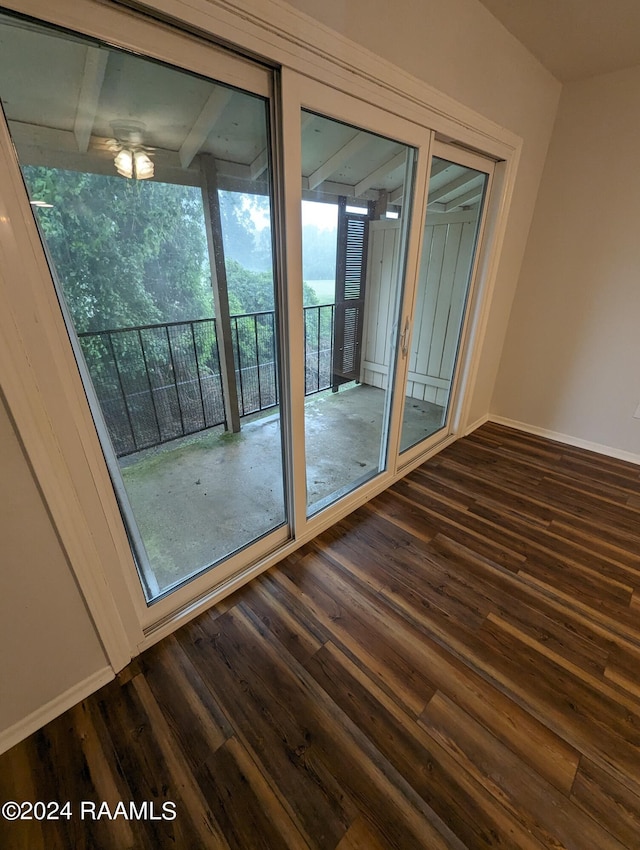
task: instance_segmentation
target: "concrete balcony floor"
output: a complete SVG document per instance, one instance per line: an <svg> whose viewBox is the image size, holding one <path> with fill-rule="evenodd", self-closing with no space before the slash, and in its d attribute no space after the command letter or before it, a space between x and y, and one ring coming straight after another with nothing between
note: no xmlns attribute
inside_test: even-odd
<svg viewBox="0 0 640 850"><path fill-rule="evenodd" d="M282 459L279 413L243 419L240 434L226 433L221 426L121 459L121 469L128 497L154 573L152 593L159 593L286 522L283 492ZM326 392L308 398L305 405L308 504L313 513L378 472L385 391L366 385L348 385L336 393ZM429 402L406 399L404 442L409 445L441 428L445 409Z"/></svg>

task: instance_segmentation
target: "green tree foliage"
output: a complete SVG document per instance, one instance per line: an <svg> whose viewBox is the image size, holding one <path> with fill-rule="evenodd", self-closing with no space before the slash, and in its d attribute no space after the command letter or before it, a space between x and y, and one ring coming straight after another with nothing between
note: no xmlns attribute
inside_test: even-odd
<svg viewBox="0 0 640 850"><path fill-rule="evenodd" d="M233 260L250 272L272 272L272 251L270 226L270 205L268 196L241 192L219 191L220 212L226 261Z"/></svg>
<svg viewBox="0 0 640 850"><path fill-rule="evenodd" d="M201 190L194 187L63 170L41 166L25 166L23 173L32 197L52 206L36 208L43 236L81 344L84 357L117 452L126 454L140 440L142 445L201 426L200 379L210 377L213 396L220 369L216 325L213 321L163 327L168 323L212 318L215 310ZM269 201L266 197L247 193L219 192L229 298L236 365L245 376L242 410L245 414L276 403L277 346L275 338L274 291ZM329 349L331 336L330 311L306 311L305 322L323 349ZM314 289L304 283L304 304L319 304ZM181 407L174 409L165 390L175 384ZM160 408L164 411L162 428L153 424ZM312 350L319 372L322 354ZM330 252L335 256L335 238Z"/></svg>
<svg viewBox="0 0 640 850"><path fill-rule="evenodd" d="M220 191L220 208L231 314L238 314L274 310L274 299L272 277L272 253L269 197L257 194ZM304 227L303 239L304 253L304 275L306 279L328 279L335 276L336 244L336 231L323 230L311 224ZM320 303L312 287L304 282L303 287L304 306L311 306Z"/></svg>
<svg viewBox="0 0 640 850"><path fill-rule="evenodd" d="M207 317L212 315L213 305L209 276L201 197L199 191L192 187L148 181L141 181L41 167L26 166L23 173L33 196L54 205L49 209L38 209L39 220L59 279L78 332Z"/></svg>
<svg viewBox="0 0 640 850"><path fill-rule="evenodd" d="M37 208L39 221L77 331L84 332L211 317L214 311L201 191L193 187L69 171L39 166L25 166L24 175L32 196L52 204L52 208ZM221 192L221 213L231 314L260 312L274 309L268 198L263 196L233 192ZM319 303L312 288L304 284L304 305Z"/></svg>
<svg viewBox="0 0 640 850"><path fill-rule="evenodd" d="M32 196L52 206L35 208L46 244L80 340L87 365L118 450L128 450L128 444L119 445L132 417L140 430L149 417L149 389L180 382L182 405L188 392L198 392L194 374L215 376L219 371L215 323L131 330L123 329L210 318L215 314L201 190L194 187L63 170L41 166L25 166L24 177ZM263 381L261 404L275 404L275 336L273 271L268 199L256 194L220 192L221 214L231 315L267 313L233 320L237 365L250 375L259 362ZM308 311L304 319L323 349L330 346L331 328L330 311ZM304 283L304 305L311 306L320 303L312 287ZM335 232L322 249L335 260ZM319 274L331 275L330 267L319 265ZM243 399L251 411L258 398ZM127 397L126 409L119 400L123 391ZM272 367L272 384L265 379Z"/></svg>
<svg viewBox="0 0 640 850"><path fill-rule="evenodd" d="M225 264L229 297L230 312L233 315L274 310L274 290L272 273L268 271L258 272L247 269L238 261L225 256Z"/></svg>
<svg viewBox="0 0 640 850"><path fill-rule="evenodd" d="M274 310L274 290L272 273L251 271L242 265L238 261L225 256L225 264L229 297L230 311L232 315L268 311ZM316 293L310 285L305 282L303 286L303 297L305 306L311 306L319 303Z"/></svg>

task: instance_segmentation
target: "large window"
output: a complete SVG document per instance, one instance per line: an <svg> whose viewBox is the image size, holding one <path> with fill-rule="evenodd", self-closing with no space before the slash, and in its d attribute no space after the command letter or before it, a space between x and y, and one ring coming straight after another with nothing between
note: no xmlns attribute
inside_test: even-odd
<svg viewBox="0 0 640 850"><path fill-rule="evenodd" d="M268 92L251 93L59 31L4 15L0 17L0 96L66 315L140 571L146 598L150 601L286 523L280 415L278 316L272 247Z"/></svg>

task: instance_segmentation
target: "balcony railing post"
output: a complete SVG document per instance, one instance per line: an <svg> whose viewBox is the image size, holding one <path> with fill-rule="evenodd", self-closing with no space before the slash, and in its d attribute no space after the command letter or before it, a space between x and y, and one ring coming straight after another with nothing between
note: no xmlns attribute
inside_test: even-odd
<svg viewBox="0 0 640 850"><path fill-rule="evenodd" d="M216 331L218 343L225 411L226 429L234 432L240 432L240 415L236 380L224 251L215 163L212 155L200 155L203 202L216 317Z"/></svg>

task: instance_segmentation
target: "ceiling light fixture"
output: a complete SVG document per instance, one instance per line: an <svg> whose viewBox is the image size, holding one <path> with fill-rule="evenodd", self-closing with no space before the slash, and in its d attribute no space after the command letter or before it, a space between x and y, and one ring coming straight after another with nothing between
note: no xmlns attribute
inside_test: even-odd
<svg viewBox="0 0 640 850"><path fill-rule="evenodd" d="M154 175L154 164L146 153L142 150L136 150L128 148L122 148L117 154L114 159L114 163L118 174L127 178L133 178L141 180L146 179L151 179Z"/></svg>
<svg viewBox="0 0 640 850"><path fill-rule="evenodd" d="M114 162L117 173L126 178L142 180L154 178L154 165L149 155L153 149L145 147L142 143L143 133L145 129L145 125L139 122L113 122L112 127L115 138L108 140L107 145L111 151L115 153Z"/></svg>

